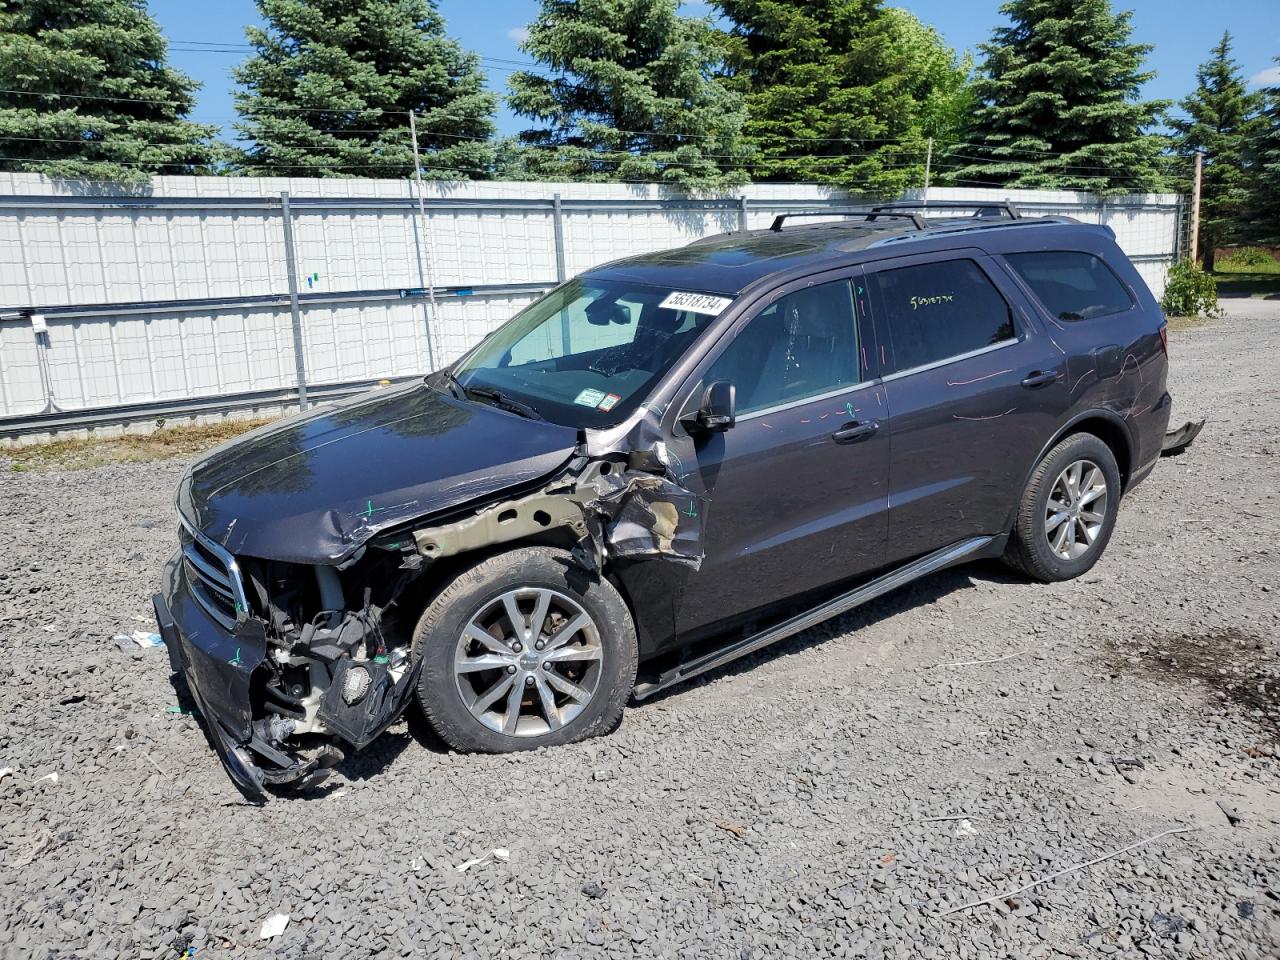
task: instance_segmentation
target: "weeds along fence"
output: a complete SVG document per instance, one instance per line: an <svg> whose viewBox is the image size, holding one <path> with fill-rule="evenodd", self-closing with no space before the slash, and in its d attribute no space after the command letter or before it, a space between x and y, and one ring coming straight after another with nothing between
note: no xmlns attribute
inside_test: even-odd
<svg viewBox="0 0 1280 960"><path fill-rule="evenodd" d="M707 234L766 226L777 213L842 210L858 200L814 185L756 185L725 197L689 197L652 185L513 183L429 183L420 191L406 181L161 177L137 189L52 181L37 175L0 174L0 439L236 410L273 411L366 388L382 380L420 375L451 361L546 289L596 264L632 254L683 245ZM1102 198L1077 193L934 188L929 199L1013 200L1029 215L1056 214L1108 224L1158 296L1179 243L1180 201L1172 194Z"/></svg>

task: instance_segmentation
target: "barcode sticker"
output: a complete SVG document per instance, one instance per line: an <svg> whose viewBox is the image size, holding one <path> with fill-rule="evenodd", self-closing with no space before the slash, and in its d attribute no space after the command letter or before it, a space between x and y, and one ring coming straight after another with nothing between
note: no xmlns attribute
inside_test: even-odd
<svg viewBox="0 0 1280 960"><path fill-rule="evenodd" d="M732 298L689 292L672 291L659 305L661 309L681 310L714 316L724 311L732 302Z"/></svg>

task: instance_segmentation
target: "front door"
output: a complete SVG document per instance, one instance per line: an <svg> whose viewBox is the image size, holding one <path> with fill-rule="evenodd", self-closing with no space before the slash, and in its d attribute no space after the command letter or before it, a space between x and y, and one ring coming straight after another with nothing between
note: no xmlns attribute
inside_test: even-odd
<svg viewBox="0 0 1280 960"><path fill-rule="evenodd" d="M699 572L690 576L676 601L676 628L686 639L701 628L880 566L883 557L886 529L888 458L885 398L878 384L865 381L863 358L871 323L860 323L850 271L822 282L802 281L783 288L719 344L694 378L702 384L724 379L736 385L737 424L723 433L693 438L693 466L707 495L704 562ZM857 298L865 314L865 297Z"/></svg>
<svg viewBox="0 0 1280 960"><path fill-rule="evenodd" d="M1004 533L1031 461L1062 419L1070 403L1064 355L1045 334L1032 325L1019 292L986 256L975 251L909 258L867 269L866 278L877 333L885 347L881 375L891 418L887 562L904 560L973 536Z"/></svg>

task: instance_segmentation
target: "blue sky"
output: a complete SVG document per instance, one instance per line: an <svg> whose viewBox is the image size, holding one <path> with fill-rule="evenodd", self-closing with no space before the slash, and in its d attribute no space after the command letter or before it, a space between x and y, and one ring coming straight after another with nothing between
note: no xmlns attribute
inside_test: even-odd
<svg viewBox="0 0 1280 960"><path fill-rule="evenodd" d="M1280 83L1280 70L1272 58L1280 53L1280 17L1275 0L1233 0L1217 3L1200 0L1113 0L1113 8L1134 10L1134 39L1156 45L1148 63L1158 74L1144 92L1148 97L1179 99L1194 87L1196 70L1225 28L1233 34L1236 56L1246 76L1256 82ZM190 0L151 0L150 7L170 42L170 62L203 84L193 119L228 127L234 117L230 69L246 56L243 26L260 20L253 0L219 0L213 3L197 3ZM501 95L512 61L528 62L528 57L518 49L522 28L537 14L538 0L439 0L438 6L447 21L450 34L482 57L493 89ZM969 50L988 38L992 27L1002 21L998 0L906 0L891 4L907 8L925 22L934 25L953 47ZM501 133L515 133L525 124L503 108L497 120ZM699 16L711 12L709 3L684 1L685 12Z"/></svg>

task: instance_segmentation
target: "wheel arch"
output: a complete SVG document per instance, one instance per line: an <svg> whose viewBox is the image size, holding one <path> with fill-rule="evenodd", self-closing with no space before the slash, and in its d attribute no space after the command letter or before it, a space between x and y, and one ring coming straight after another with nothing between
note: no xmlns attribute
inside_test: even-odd
<svg viewBox="0 0 1280 960"><path fill-rule="evenodd" d="M1135 446L1131 432L1123 419L1112 411L1101 409L1091 409L1079 413L1061 426L1035 455L1026 470L1009 513L1005 529L1011 529L1018 509L1018 503L1037 466L1054 447L1067 437L1079 433L1091 434L1108 446L1116 460L1121 477L1122 492L1128 489L1131 477Z"/></svg>

